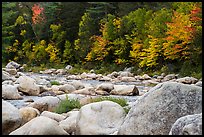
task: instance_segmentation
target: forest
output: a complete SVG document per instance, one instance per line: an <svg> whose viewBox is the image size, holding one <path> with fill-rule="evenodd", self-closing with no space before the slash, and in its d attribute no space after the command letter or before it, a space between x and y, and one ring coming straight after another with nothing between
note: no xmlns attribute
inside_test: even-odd
<svg viewBox="0 0 204 137"><path fill-rule="evenodd" d="M135 73L143 72L156 73L178 73L183 76L193 76L198 78L202 78L202 2L2 2L2 63L5 64L11 61L15 61L21 64L26 64L31 67L38 66L42 68L51 67L63 67L69 64L77 68L100 70L104 70L108 71L122 69L132 67Z"/></svg>

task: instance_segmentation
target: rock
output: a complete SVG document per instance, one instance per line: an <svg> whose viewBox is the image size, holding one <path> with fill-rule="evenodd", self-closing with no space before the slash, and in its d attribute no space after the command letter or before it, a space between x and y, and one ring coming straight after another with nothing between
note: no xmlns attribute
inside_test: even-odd
<svg viewBox="0 0 204 137"><path fill-rule="evenodd" d="M44 92L39 95L40 97L47 96L56 96L56 93L52 91L48 91Z"/></svg>
<svg viewBox="0 0 204 137"><path fill-rule="evenodd" d="M128 67L130 68L126 68L122 71L128 72L130 72L135 68L133 67Z"/></svg>
<svg viewBox="0 0 204 137"><path fill-rule="evenodd" d="M111 81L111 78L107 76L103 76L98 80L101 81Z"/></svg>
<svg viewBox="0 0 204 137"><path fill-rule="evenodd" d="M74 94L73 93L69 94L57 95L57 99L58 98L61 100L65 100L68 95L69 100L70 99L75 99L79 100L85 97L85 95L79 94Z"/></svg>
<svg viewBox="0 0 204 137"><path fill-rule="evenodd" d="M41 112L46 111L52 111L56 108L59 103L60 100L56 97L51 96L47 96L40 98L35 101L27 106L35 108L37 109Z"/></svg>
<svg viewBox="0 0 204 137"><path fill-rule="evenodd" d="M174 74L168 74L170 75L166 75L163 80L164 81L168 81L176 78L176 75Z"/></svg>
<svg viewBox="0 0 204 137"><path fill-rule="evenodd" d="M31 95L35 96L39 95L40 91L40 89L38 85L37 85L35 80L33 78L26 76L21 76L17 79L16 83L19 83L18 90L20 90L20 91L29 95Z"/></svg>
<svg viewBox="0 0 204 137"><path fill-rule="evenodd" d="M82 79L81 76L75 75L71 75L67 76L68 81L69 79L80 80Z"/></svg>
<svg viewBox="0 0 204 137"><path fill-rule="evenodd" d="M40 116L35 118L34 118L25 124L21 127L10 133L9 135L70 135L65 131L62 129L64 128L61 128L55 120L42 116Z"/></svg>
<svg viewBox="0 0 204 137"><path fill-rule="evenodd" d="M16 129L21 125L22 119L21 115L20 114L18 109L8 102L3 100L2 101L2 133L3 135L7 135L11 132Z"/></svg>
<svg viewBox="0 0 204 137"><path fill-rule="evenodd" d="M18 93L17 86L9 85L2 85L2 98L5 99L12 99L17 100L18 99L22 99L23 97Z"/></svg>
<svg viewBox="0 0 204 137"><path fill-rule="evenodd" d="M123 82L136 82L136 79L133 77L122 77L121 80Z"/></svg>
<svg viewBox="0 0 204 137"><path fill-rule="evenodd" d="M59 85L59 90L64 91L66 93L71 93L76 90L74 86L70 84L65 84L60 86Z"/></svg>
<svg viewBox="0 0 204 137"><path fill-rule="evenodd" d="M175 121L179 118L183 116L202 112L202 88L197 86L183 84L175 82L165 82L159 84L151 89L137 100L136 101L125 118L124 122L120 128L118 134L121 135L126 135L130 134L139 135L165 135L169 134L171 127Z"/></svg>
<svg viewBox="0 0 204 137"><path fill-rule="evenodd" d="M187 84L194 84L199 81L198 80L198 79L191 77L182 77L184 78L180 78L175 81L177 82Z"/></svg>
<svg viewBox="0 0 204 137"><path fill-rule="evenodd" d="M96 91L99 90L105 91L109 93L110 91L114 89L114 85L111 83L103 83L99 85L98 85L96 89Z"/></svg>
<svg viewBox="0 0 204 137"><path fill-rule="evenodd" d="M58 71L57 69L55 73L57 74L64 75L68 72L64 69L58 69Z"/></svg>
<svg viewBox="0 0 204 137"><path fill-rule="evenodd" d="M2 71L2 81L8 80L12 80L12 79L9 73L5 71Z"/></svg>
<svg viewBox="0 0 204 137"><path fill-rule="evenodd" d="M151 78L149 75L145 74L141 77L145 80L150 80Z"/></svg>
<svg viewBox="0 0 204 137"><path fill-rule="evenodd" d="M76 90L82 89L85 88L84 84L81 82L77 80L75 80L70 83L70 84L74 86Z"/></svg>
<svg viewBox="0 0 204 137"><path fill-rule="evenodd" d="M202 81L199 81L194 85L202 87Z"/></svg>
<svg viewBox="0 0 204 137"><path fill-rule="evenodd" d="M59 122L59 126L63 128L66 132L72 135L76 134L76 121L79 111L69 111L71 112L67 112L71 114L65 119Z"/></svg>
<svg viewBox="0 0 204 137"><path fill-rule="evenodd" d="M2 82L2 85L14 85L13 81L11 80L6 80Z"/></svg>
<svg viewBox="0 0 204 137"><path fill-rule="evenodd" d="M40 114L39 110L36 109L32 107L22 107L24 108L20 108L19 111L20 114L22 118L22 120L21 127L23 125L32 119L40 115Z"/></svg>
<svg viewBox="0 0 204 137"><path fill-rule="evenodd" d="M73 68L71 65L67 65L65 68L65 69L70 70Z"/></svg>
<svg viewBox="0 0 204 137"><path fill-rule="evenodd" d="M59 122L65 119L66 117L62 115L52 112L47 111L43 111L40 116L44 116L52 119L58 122Z"/></svg>
<svg viewBox="0 0 204 137"><path fill-rule="evenodd" d="M95 93L98 95L109 95L109 92L102 90L95 90Z"/></svg>
<svg viewBox="0 0 204 137"><path fill-rule="evenodd" d="M17 70L15 68L11 69L7 69L9 68L5 69L5 71L9 73L11 75L16 75L17 74Z"/></svg>
<svg viewBox="0 0 204 137"><path fill-rule="evenodd" d="M169 135L202 135L202 113L198 114L184 116L176 120L177 121L173 124L171 129Z"/></svg>
<svg viewBox="0 0 204 137"><path fill-rule="evenodd" d="M82 105L82 106L87 104L92 103L93 98L96 98L96 96L87 96L79 100L81 105Z"/></svg>
<svg viewBox="0 0 204 137"><path fill-rule="evenodd" d="M107 75L108 77L114 79L112 78L117 78L119 75L119 73L115 71L113 72L112 73Z"/></svg>
<svg viewBox="0 0 204 137"><path fill-rule="evenodd" d="M135 85L114 85L114 89L110 92L110 94L117 95L131 95L136 96L134 95L139 95L139 91Z"/></svg>
<svg viewBox="0 0 204 137"><path fill-rule="evenodd" d="M10 62L6 65L7 70L8 69L18 69L20 66L21 65L13 61L12 61Z"/></svg>
<svg viewBox="0 0 204 137"><path fill-rule="evenodd" d="M51 85L50 81L49 81L45 79L39 78L37 79L36 80L36 84L41 85L46 85L47 87L51 87Z"/></svg>
<svg viewBox="0 0 204 137"><path fill-rule="evenodd" d="M129 72L125 72L127 71L123 72L125 71L121 72L119 76L124 77L133 77L133 74Z"/></svg>
<svg viewBox="0 0 204 137"><path fill-rule="evenodd" d="M114 102L110 101L100 101L102 102L91 103L84 106L79 110L79 113L77 117L76 124L76 134L79 135L108 135L113 133L118 130L118 129L121 125L122 124L126 114L125 113L124 109L118 104Z"/></svg>
<svg viewBox="0 0 204 137"><path fill-rule="evenodd" d="M85 88L73 91L72 93L74 94L78 94L91 95L96 95L95 91L93 87L85 87Z"/></svg>

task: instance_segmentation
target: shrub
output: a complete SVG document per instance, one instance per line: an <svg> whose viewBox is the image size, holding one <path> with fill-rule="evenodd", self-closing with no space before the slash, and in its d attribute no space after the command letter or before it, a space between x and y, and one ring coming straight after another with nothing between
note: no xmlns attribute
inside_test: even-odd
<svg viewBox="0 0 204 137"><path fill-rule="evenodd" d="M76 99L69 99L67 95L66 94L66 99L61 101L58 106L54 109L54 113L55 112L59 114L65 113L70 111L76 108L80 109L81 107L81 106L80 102Z"/></svg>
<svg viewBox="0 0 204 137"><path fill-rule="evenodd" d="M51 81L51 83L50 81L51 85L59 85L61 84L57 81Z"/></svg>
<svg viewBox="0 0 204 137"><path fill-rule="evenodd" d="M123 107L124 111L125 109L126 114L129 112L130 108L127 103L127 100L123 98L109 97L100 97L98 98L93 98L91 102L93 103L94 102L98 102L107 100L110 101L114 102L118 104L122 107Z"/></svg>

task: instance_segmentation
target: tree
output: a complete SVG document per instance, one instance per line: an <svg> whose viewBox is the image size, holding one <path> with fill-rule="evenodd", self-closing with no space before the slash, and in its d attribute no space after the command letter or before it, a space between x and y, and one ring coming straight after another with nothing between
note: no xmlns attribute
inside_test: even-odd
<svg viewBox="0 0 204 137"><path fill-rule="evenodd" d="M2 60L5 62L7 62L10 58L12 61L15 55L15 51L16 50L12 51L12 46L15 41L15 30L16 32L15 20L16 20L18 16L17 7L17 3L15 2L2 2Z"/></svg>

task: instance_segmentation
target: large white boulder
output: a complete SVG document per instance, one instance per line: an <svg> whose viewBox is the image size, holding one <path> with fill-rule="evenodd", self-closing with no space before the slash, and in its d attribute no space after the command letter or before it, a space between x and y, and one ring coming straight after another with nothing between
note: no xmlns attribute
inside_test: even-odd
<svg viewBox="0 0 204 137"><path fill-rule="evenodd" d="M26 76L21 76L17 79L16 83L19 83L18 90L20 90L22 92L26 93L26 94L35 96L39 95L40 91L40 89L38 85L37 85L35 80L33 78Z"/></svg>
<svg viewBox="0 0 204 137"><path fill-rule="evenodd" d="M122 124L126 114L123 108L118 104L114 102L110 101L103 101L101 102L91 103L83 106L79 111L79 112L76 123L76 134L79 135L108 135L112 134L118 130L118 129L121 125Z"/></svg>
<svg viewBox="0 0 204 137"><path fill-rule="evenodd" d="M23 97L18 93L17 86L15 85L2 85L2 98L5 99L13 99L17 100L18 99L22 99Z"/></svg>
<svg viewBox="0 0 204 137"><path fill-rule="evenodd" d="M27 106L35 108L37 109L41 112L46 111L52 111L56 108L60 101L59 98L51 96L47 96L40 98L36 100L32 103Z"/></svg>
<svg viewBox="0 0 204 137"><path fill-rule="evenodd" d="M192 85L188 85L175 82L165 82L159 84L151 89L137 100L136 101L130 110L118 132L119 135L127 135L131 134L138 135L168 135L172 125L179 118L186 115L194 114L202 112L202 88L197 86Z"/></svg>
<svg viewBox="0 0 204 137"><path fill-rule="evenodd" d="M65 119L59 122L59 126L63 128L66 132L72 135L74 135L76 132L76 121L79 111L72 111L68 112L69 114L68 113L69 116Z"/></svg>
<svg viewBox="0 0 204 137"><path fill-rule="evenodd" d="M21 125L22 119L21 115L20 114L18 108L14 107L13 105L6 101L2 100L2 133L3 135L7 135L11 132L16 129Z"/></svg>
<svg viewBox="0 0 204 137"><path fill-rule="evenodd" d="M70 84L66 84L59 86L59 90L62 91L64 91L66 93L71 93L76 90L74 86Z"/></svg>
<svg viewBox="0 0 204 137"><path fill-rule="evenodd" d="M54 120L47 117L41 116L37 116L39 117L34 118L25 124L21 127L10 133L9 135L69 135L66 131L62 130L64 129L60 127L57 121Z"/></svg>
<svg viewBox="0 0 204 137"><path fill-rule="evenodd" d="M198 114L184 116L176 120L177 121L173 124L171 129L169 135L202 135L202 113Z"/></svg>

